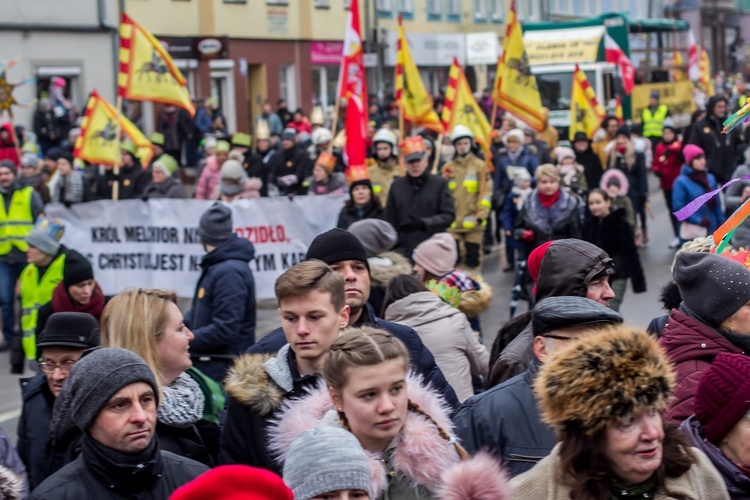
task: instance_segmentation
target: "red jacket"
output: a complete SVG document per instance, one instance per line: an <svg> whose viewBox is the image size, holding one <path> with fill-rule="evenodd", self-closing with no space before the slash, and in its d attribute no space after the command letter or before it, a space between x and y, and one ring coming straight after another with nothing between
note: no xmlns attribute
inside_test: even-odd
<svg viewBox="0 0 750 500"><path fill-rule="evenodd" d="M694 399L699 381L703 373L711 364L716 356L723 352L742 355L743 351L710 327L674 308L670 314L669 320L663 331L659 344L665 351L669 359L675 366L676 379L677 385L672 399L667 410L666 417L677 422L682 422L694 413Z"/></svg>
<svg viewBox="0 0 750 500"><path fill-rule="evenodd" d="M653 169L655 173L661 173L660 183L663 190L671 190L675 180L680 174L681 168L684 163L684 159L681 152L683 144L679 141L674 141L668 145L661 140L657 145L653 161Z"/></svg>
<svg viewBox="0 0 750 500"><path fill-rule="evenodd" d="M0 140L0 160L11 160L17 168L19 163L18 151L13 140L13 133L11 129L11 125L8 123L4 123L0 128L7 131L9 136L7 141Z"/></svg>
<svg viewBox="0 0 750 500"><path fill-rule="evenodd" d="M302 121L299 122L291 121L286 125L289 128L293 128L299 133L306 132L311 134L311 124L308 119L303 117Z"/></svg>

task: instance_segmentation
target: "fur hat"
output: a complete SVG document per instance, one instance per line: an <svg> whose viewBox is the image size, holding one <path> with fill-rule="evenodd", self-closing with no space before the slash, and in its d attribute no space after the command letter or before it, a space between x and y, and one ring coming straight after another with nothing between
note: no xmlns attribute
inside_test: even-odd
<svg viewBox="0 0 750 500"><path fill-rule="evenodd" d="M504 139L505 144L507 145L507 141L512 138L519 142L519 143L523 145L525 141L525 136L524 132L520 129L515 128L507 132Z"/></svg>
<svg viewBox="0 0 750 500"><path fill-rule="evenodd" d="M616 327L608 331L573 341L544 364L534 385L534 390L539 398L543 421L553 425L559 434L576 432L591 436L603 429L611 422L628 416L647 408L664 409L674 387L674 376L669 363L655 340L644 331L628 327Z"/></svg>

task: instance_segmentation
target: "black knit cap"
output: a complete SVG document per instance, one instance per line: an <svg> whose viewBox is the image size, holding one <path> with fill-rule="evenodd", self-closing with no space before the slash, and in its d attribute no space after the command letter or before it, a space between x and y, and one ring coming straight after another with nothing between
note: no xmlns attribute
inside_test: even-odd
<svg viewBox="0 0 750 500"><path fill-rule="evenodd" d="M77 251L71 249L66 252L63 274L63 281L65 288L78 284L85 281L94 279L93 269L88 259Z"/></svg>
<svg viewBox="0 0 750 500"><path fill-rule="evenodd" d="M621 125L616 131L615 135L616 137L621 135L625 136L629 138L631 134L631 128L626 125Z"/></svg>
<svg viewBox="0 0 750 500"><path fill-rule="evenodd" d="M353 260L362 262L367 266L367 254L362 244L356 236L346 230L338 228L334 228L326 232L319 234L313 241L308 249L305 260L318 259L329 265L348 260Z"/></svg>
<svg viewBox="0 0 750 500"><path fill-rule="evenodd" d="M577 132L576 132L574 136L573 143L581 141L586 141L588 142L590 140L588 136L585 132L579 132L581 131Z"/></svg>
<svg viewBox="0 0 750 500"><path fill-rule="evenodd" d="M72 312L59 312L51 315L47 321L44 329L41 333L37 343L37 348L52 347L68 347L86 349L99 345L100 329L97 321L91 314Z"/></svg>

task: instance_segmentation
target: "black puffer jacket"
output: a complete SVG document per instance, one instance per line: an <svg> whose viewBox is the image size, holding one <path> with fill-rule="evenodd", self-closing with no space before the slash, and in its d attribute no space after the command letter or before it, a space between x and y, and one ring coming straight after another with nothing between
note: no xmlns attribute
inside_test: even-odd
<svg viewBox="0 0 750 500"><path fill-rule="evenodd" d="M151 177L148 171L142 168L140 164L136 163L133 167L121 167L119 175L115 175L113 169L108 169L103 175L98 177L96 183L96 199L112 199L112 194L114 181L119 179L118 200L140 199L144 194L148 185L151 181Z"/></svg>
<svg viewBox="0 0 750 500"><path fill-rule="evenodd" d="M709 99L706 108L707 117L696 122L692 127L686 143L696 145L702 148L705 153L709 172L713 174L719 184L723 184L730 180L733 172L737 165L738 154L742 145L741 126L726 134L722 134L723 124L721 119L717 119L712 116L716 104L721 101L727 102L726 98L719 96L714 96Z"/></svg>
<svg viewBox="0 0 750 500"><path fill-rule="evenodd" d="M468 399L459 409L453 419L455 431L463 446L472 455L483 449L498 457L513 477L529 470L540 460L549 454L557 441L553 429L542 422L538 408L538 401L533 392L532 386L541 364L535 359L526 371L487 391Z"/></svg>
<svg viewBox="0 0 750 500"><path fill-rule="evenodd" d="M585 219L582 229L582 239L591 243L604 250L614 260L616 273L611 279L631 279L634 292L641 293L646 291L646 282L638 251L636 247L632 229L626 219L624 210L613 210L608 216L601 218L590 216Z"/></svg>
<svg viewBox="0 0 750 500"><path fill-rule="evenodd" d="M159 439L161 449L201 463L209 467L217 466L219 445L219 426L206 420L201 419L196 423L187 427L178 427L165 424L157 421L156 433Z"/></svg>
<svg viewBox="0 0 750 500"><path fill-rule="evenodd" d="M592 150L590 140L589 145L585 151L581 152L576 151L576 162L584 167L584 175L586 180L587 186L591 189L599 186L602 176L604 171L599 156Z"/></svg>
<svg viewBox="0 0 750 500"><path fill-rule="evenodd" d="M29 484L29 489L32 490L46 478L48 469L50 424L53 406L55 398L49 389L45 374L41 373L33 377L20 379L23 403L22 410L17 430L18 439L16 448L21 459L25 463Z"/></svg>
<svg viewBox="0 0 750 500"><path fill-rule="evenodd" d="M338 220L337 227L343 229L348 229L349 226L358 221L368 219L384 219L385 217L384 209L378 205L378 206L371 202L360 210L359 210L349 201L341 211Z"/></svg>

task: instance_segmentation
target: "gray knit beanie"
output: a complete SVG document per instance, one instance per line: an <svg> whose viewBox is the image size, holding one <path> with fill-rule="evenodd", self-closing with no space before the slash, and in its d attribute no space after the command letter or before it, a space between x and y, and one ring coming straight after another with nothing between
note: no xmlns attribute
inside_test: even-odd
<svg viewBox="0 0 750 500"><path fill-rule="evenodd" d="M200 219L198 235L203 243L213 246L219 246L227 241L233 235L232 220L232 213L230 208L217 201L203 213Z"/></svg>
<svg viewBox="0 0 750 500"><path fill-rule="evenodd" d="M295 500L308 500L325 493L348 489L364 490L372 497L370 478L371 470L369 461L362 447L354 435L344 429L324 425L305 431L293 441L286 454L283 472L284 481L293 491Z"/></svg>
<svg viewBox="0 0 750 500"><path fill-rule="evenodd" d="M155 377L149 366L136 354L131 351L120 348L100 348L85 355L76 362L72 369L65 388L69 393L71 409L71 417L82 432L87 431L110 398L125 386L138 382L145 382L152 387L158 405L159 391Z"/></svg>
<svg viewBox="0 0 750 500"><path fill-rule="evenodd" d="M397 242L398 236L396 231L392 225L386 221L378 219L365 219L360 221L355 222L349 226L348 231L355 235L359 239L366 251L369 257L373 257L390 250L394 247Z"/></svg>
<svg viewBox="0 0 750 500"><path fill-rule="evenodd" d="M734 314L750 300L750 271L743 265L736 261L709 253L699 253L681 252L676 255L673 273L673 278L679 289L684 304L687 308L710 326L717 327Z"/></svg>

